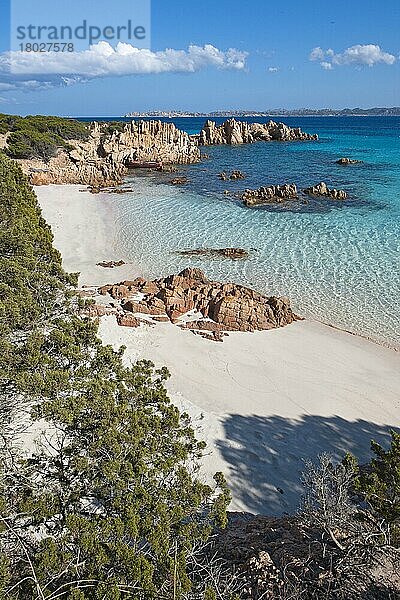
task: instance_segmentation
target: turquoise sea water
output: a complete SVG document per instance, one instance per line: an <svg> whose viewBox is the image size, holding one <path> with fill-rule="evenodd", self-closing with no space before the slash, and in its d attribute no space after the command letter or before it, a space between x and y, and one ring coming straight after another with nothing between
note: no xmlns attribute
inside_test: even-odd
<svg viewBox="0 0 400 600"><path fill-rule="evenodd" d="M178 188L165 183L171 176L156 174L133 176L135 192L115 197L118 220L117 242L123 255L142 266L145 275L155 277L175 272L188 265L201 267L212 278L240 282L267 293L290 296L295 310L299 313L400 348L400 118L368 117L283 118L287 124L321 136L319 142L263 143L233 147L216 147L204 149L211 157L200 164L178 169L191 180L187 186ZM225 189L238 192L247 187L294 182L301 188L322 180L332 187L348 190L351 199L344 203L324 201L293 205L289 208L266 207L247 209L238 200L223 193ZM181 257L173 253L177 250L201 247L223 247L234 246L252 249L249 260L235 261ZM221 170L241 169L249 176L244 182L221 182L216 176ZM205 119L175 119L175 124L191 133L198 132ZM334 163L342 155L364 161L359 165L344 167Z"/></svg>

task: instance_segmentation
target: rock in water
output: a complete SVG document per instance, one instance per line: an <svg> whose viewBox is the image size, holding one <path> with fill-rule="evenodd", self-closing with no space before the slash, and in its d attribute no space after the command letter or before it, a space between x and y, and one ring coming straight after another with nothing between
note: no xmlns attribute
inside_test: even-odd
<svg viewBox="0 0 400 600"><path fill-rule="evenodd" d="M342 157L336 161L336 165L337 164L345 166L349 165L362 163L362 161L349 158L345 157Z"/></svg>
<svg viewBox="0 0 400 600"><path fill-rule="evenodd" d="M265 204L278 204L289 200L293 200L298 198L297 186L292 182L291 184L275 185L267 187L262 187L256 190L246 189L241 197L244 204L249 207Z"/></svg>
<svg viewBox="0 0 400 600"><path fill-rule="evenodd" d="M238 121L232 118L228 120L218 127L214 121L207 120L202 129L199 136L199 145L217 145L226 144L231 145L247 143L252 143L258 141L293 141L318 140L318 135L305 133L299 128L291 128L283 123L279 123L272 121L263 124Z"/></svg>
<svg viewBox="0 0 400 600"><path fill-rule="evenodd" d="M184 185L188 183L189 181L187 177L183 176L182 177L178 177L174 178L168 182L172 185Z"/></svg>
<svg viewBox="0 0 400 600"><path fill-rule="evenodd" d="M347 200L347 194L345 191L332 188L332 189L328 188L325 182L320 182L319 184L303 190L303 194L318 196L327 197L336 200Z"/></svg>
<svg viewBox="0 0 400 600"><path fill-rule="evenodd" d="M246 178L246 175L239 170L235 170L234 171L233 170L229 176L225 171L224 171L218 174L219 179L223 181L234 180L242 180Z"/></svg>
<svg viewBox="0 0 400 600"><path fill-rule="evenodd" d="M221 249L209 248L196 248L198 249L180 250L175 253L184 256L195 256L218 257L234 259L241 259L246 258L250 255L245 249L239 248L225 248Z"/></svg>
<svg viewBox="0 0 400 600"><path fill-rule="evenodd" d="M113 268L125 265L126 263L122 260L118 260L120 261L104 261L97 263L97 266L100 266L106 268Z"/></svg>

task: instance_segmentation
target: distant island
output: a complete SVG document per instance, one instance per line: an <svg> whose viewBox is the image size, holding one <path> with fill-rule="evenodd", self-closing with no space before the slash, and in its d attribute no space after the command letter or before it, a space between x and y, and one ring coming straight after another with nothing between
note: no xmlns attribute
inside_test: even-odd
<svg viewBox="0 0 400 600"><path fill-rule="evenodd" d="M124 116L133 118L142 117L174 118L207 117L257 117L280 116L284 117L293 116L301 117L316 116L400 116L400 107L377 107L367 109L363 108L348 108L337 110L328 108L320 109L296 109L292 110L282 109L273 109L266 111L224 111L202 112L178 111L162 111L130 112Z"/></svg>

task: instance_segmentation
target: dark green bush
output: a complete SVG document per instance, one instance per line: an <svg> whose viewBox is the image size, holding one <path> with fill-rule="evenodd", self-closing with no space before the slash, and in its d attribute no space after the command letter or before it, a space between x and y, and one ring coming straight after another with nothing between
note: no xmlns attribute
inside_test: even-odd
<svg viewBox="0 0 400 600"><path fill-rule="evenodd" d="M68 141L73 139L82 140L86 139L89 134L89 129L88 124L71 119L48 116L28 116L23 118L16 116L0 114L0 133L5 133L10 132L10 136L8 137L6 153L12 158L19 159L26 159L39 158L46 161L57 154L57 151L59 147L70 148Z"/></svg>
<svg viewBox="0 0 400 600"><path fill-rule="evenodd" d="M198 478L196 466L204 445L196 440L187 415L181 415L169 400L164 384L168 374L166 369L155 370L150 362L142 361L129 368L122 361L123 350L116 352L109 346L103 346L97 335L97 326L90 319L79 316L69 285L77 282L62 270L60 254L53 248L51 231L43 219L32 189L18 165L0 154L0 379L0 408L9 409L13 403L18 407L7 420L0 409L0 597L9 600L40 600L58 598L68 600L179 599L193 587L187 560L194 547L206 541L213 527L223 525L228 494L220 474L211 488ZM32 418L46 420L50 438L42 437L43 444L32 450L32 455L19 460L13 460L14 415L24 411L27 420L27 407L33 407ZM11 436L5 437L6 429L11 427ZM3 439L12 441L2 447Z"/></svg>

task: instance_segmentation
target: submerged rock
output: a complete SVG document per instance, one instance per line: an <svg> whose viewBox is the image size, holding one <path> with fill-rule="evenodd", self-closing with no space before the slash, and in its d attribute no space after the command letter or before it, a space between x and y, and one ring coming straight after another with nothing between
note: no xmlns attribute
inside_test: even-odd
<svg viewBox="0 0 400 600"><path fill-rule="evenodd" d="M298 199L298 194L296 185L292 182L291 184L275 185L267 187L262 187L256 190L247 189L241 196L241 198L244 204L249 207L265 204L275 204L285 202L285 201Z"/></svg>
<svg viewBox="0 0 400 600"><path fill-rule="evenodd" d="M303 194L310 195L326 197L336 200L347 200L347 194L345 191L332 188L332 189L328 188L325 182L320 182L319 184L303 190Z"/></svg>
<svg viewBox="0 0 400 600"><path fill-rule="evenodd" d="M106 268L113 268L121 266L127 264L122 260L118 260L120 261L105 261L97 263L97 266L100 266Z"/></svg>
<svg viewBox="0 0 400 600"><path fill-rule="evenodd" d="M209 248L198 248L196 249L182 250L176 251L176 254L183 256L196 256L215 257L219 257L233 259L241 259L246 258L250 255L245 249L239 248L225 248L221 249Z"/></svg>

